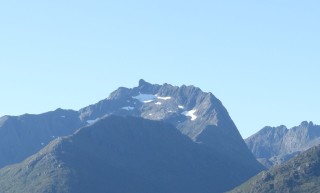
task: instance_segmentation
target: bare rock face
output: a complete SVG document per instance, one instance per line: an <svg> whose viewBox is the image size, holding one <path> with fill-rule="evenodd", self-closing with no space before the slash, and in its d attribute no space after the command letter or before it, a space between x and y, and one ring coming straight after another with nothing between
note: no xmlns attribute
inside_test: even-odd
<svg viewBox="0 0 320 193"><path fill-rule="evenodd" d="M264 166L269 167L276 165L280 165L298 154L316 145L320 144L320 126L315 125L311 122L304 121L298 126L288 129L284 126L274 127L266 127L261 130L257 133L253 135L245 140L247 145L252 152L256 157Z"/></svg>

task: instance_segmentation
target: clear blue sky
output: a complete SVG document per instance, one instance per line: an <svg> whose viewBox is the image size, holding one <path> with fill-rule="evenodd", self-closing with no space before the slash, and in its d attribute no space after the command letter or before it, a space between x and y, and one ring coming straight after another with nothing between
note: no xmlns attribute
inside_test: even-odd
<svg viewBox="0 0 320 193"><path fill-rule="evenodd" d="M266 125L275 126L284 124L290 127L298 124L304 120L310 120L320 125L320 0L271 0L267 1L257 0L232 1L192 0L132 1L58 0L0 1L0 74L1 88L0 115L19 115L25 113L39 113L59 108L72 109L76 110L105 98L115 89L120 86L132 87L137 85L140 77L152 83L170 83L174 85L194 85L211 92L219 98L228 110L243 137L247 137Z"/></svg>

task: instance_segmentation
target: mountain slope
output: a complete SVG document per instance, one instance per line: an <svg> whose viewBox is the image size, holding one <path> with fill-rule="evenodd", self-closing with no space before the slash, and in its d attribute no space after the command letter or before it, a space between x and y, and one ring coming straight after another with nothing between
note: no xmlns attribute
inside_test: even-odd
<svg viewBox="0 0 320 193"><path fill-rule="evenodd" d="M6 165L19 162L38 151L54 139L59 136L69 135L73 133L79 127L84 125L80 120L77 111L57 109L58 110L38 115L30 115L28 114L20 116L5 116L0 118L0 168Z"/></svg>
<svg viewBox="0 0 320 193"><path fill-rule="evenodd" d="M115 91L107 98L95 104L76 111L68 111L59 109L55 111L38 115L26 115L15 117L5 117L0 120L0 162L0 167L19 162L38 151L55 137L69 135L73 133L79 127L93 124L103 118L111 115L141 117L147 119L161 121L172 124L176 128L183 134L187 136L193 141L215 153L220 159L230 166L234 166L233 171L230 167L225 170L232 171L235 178L241 183L264 169L262 165L258 163L247 147L227 111L219 100L211 93L203 92L198 87L184 85L180 87L167 84L160 85L148 83L141 79L138 86L133 88L125 88L121 87Z"/></svg>
<svg viewBox="0 0 320 193"><path fill-rule="evenodd" d="M280 165L294 156L320 143L320 126L315 125L311 122L304 121L298 126L288 129L284 126L275 127L266 127L261 130L252 136L245 140L248 147L261 163L268 167L275 165Z"/></svg>
<svg viewBox="0 0 320 193"><path fill-rule="evenodd" d="M272 168L268 171L262 172L245 183L231 191L230 193L272 193L276 192L287 193L316 193L320 192L320 146L316 146L303 153L292 159L283 165Z"/></svg>
<svg viewBox="0 0 320 193"><path fill-rule="evenodd" d="M242 182L243 178L239 177L246 170L228 160L224 160L220 154L205 146L195 143L172 126L163 122L153 121L130 117L125 118L121 117L110 116L80 130L71 136L56 139L43 149L20 164L8 166L0 170L0 185L2 193L11 192L45 192L50 193L57 192L61 193L102 192L163 193L194 193L198 192L205 193L223 192Z"/></svg>
<svg viewBox="0 0 320 193"><path fill-rule="evenodd" d="M199 88L192 86L173 86L169 84L159 85L154 85L140 79L139 86L131 89L121 87L112 93L108 98L97 103L84 108L79 111L81 120L86 121L90 120L95 120L100 117L112 114L123 116L127 115L146 118L147 119L164 121L172 124L182 133L188 136L193 140L203 145L207 146L224 155L226 159L236 159L238 163L247 169L247 174L253 175L262 170L263 168L256 160L247 147L236 127L222 103L211 93L204 92Z"/></svg>

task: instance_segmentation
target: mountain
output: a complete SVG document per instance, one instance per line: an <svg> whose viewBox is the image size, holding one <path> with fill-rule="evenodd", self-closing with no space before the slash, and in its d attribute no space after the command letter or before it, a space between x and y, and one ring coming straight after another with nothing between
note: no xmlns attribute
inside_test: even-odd
<svg viewBox="0 0 320 193"><path fill-rule="evenodd" d="M231 191L230 193L274 193L278 192L285 193L316 193L320 192L320 145L313 147L294 158L290 160L282 165L271 168L269 171L264 171L259 174L240 186Z"/></svg>
<svg viewBox="0 0 320 193"><path fill-rule="evenodd" d="M27 114L20 116L5 116L0 118L0 168L6 165L23 161L24 159L38 151L58 136L71 135L75 130L84 125L81 121L77 111L57 109L56 111L49 112L38 115L31 115Z"/></svg>
<svg viewBox="0 0 320 193"><path fill-rule="evenodd" d="M134 116L152 120L161 120L172 124L182 133L186 135L196 142L209 147L224 155L226 160L232 159L236 159L237 163L247 169L247 177L263 169L263 168L256 160L252 154L248 149L227 111L219 100L211 93L207 93L196 87L192 86L173 86L169 84L159 85L154 85L140 79L138 87L131 89L121 87L115 91L107 98L93 105L84 108L79 111L81 120L90 122L95 120L100 117L106 116L112 114L121 116L126 115Z"/></svg>
<svg viewBox="0 0 320 193"><path fill-rule="evenodd" d="M0 170L0 186L3 193L23 192L42 193L85 193L89 192L102 193L106 192L121 193L125 192L138 193L207 193L224 192L242 182L242 176L246 169L230 160L225 160L223 156L209 148L193 141L170 124L159 121L146 120L142 118L109 116L79 130L70 136L57 138L39 152L18 164L8 166Z"/></svg>
<svg viewBox="0 0 320 193"><path fill-rule="evenodd" d="M270 167L274 165L279 165L285 162L296 155L320 143L320 126L315 125L311 122L304 121L298 126L288 129L284 126L274 127L266 127L261 130L255 134L245 140L246 144L252 152L261 163L267 167Z"/></svg>
<svg viewBox="0 0 320 193"><path fill-rule="evenodd" d="M243 182L263 170L264 168L255 158L249 150L224 106L212 93L203 92L200 88L184 85L180 87L167 84L159 85L140 80L138 86L133 88L127 88L121 87L111 93L109 97L94 104L83 108L78 111L58 109L54 111L38 115L7 116L0 118L0 167L11 164L18 163L37 152L55 138L72 134L80 127L93 124L102 119L111 115L140 117L146 119L160 121L171 124L181 133L189 138L194 142L209 149L217 155L229 166L226 170L230 170L234 166L232 170L234 177L237 178L239 183Z"/></svg>

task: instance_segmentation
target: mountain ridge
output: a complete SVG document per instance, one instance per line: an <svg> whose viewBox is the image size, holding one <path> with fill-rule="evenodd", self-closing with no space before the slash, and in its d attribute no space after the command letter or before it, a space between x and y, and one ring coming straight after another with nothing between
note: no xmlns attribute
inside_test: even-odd
<svg viewBox="0 0 320 193"><path fill-rule="evenodd" d="M299 126L295 126L290 129L283 125L276 127L265 127L256 133L245 140L246 144L252 152L261 163L267 167L270 167L274 165L279 165L285 162L296 155L320 143L320 126L316 125L311 122L303 121Z"/></svg>
<svg viewBox="0 0 320 193"><path fill-rule="evenodd" d="M229 192L230 193L272 193L276 192L287 193L316 193L320 192L320 145L318 145L313 147L293 158L281 165L273 167L267 171L263 171L246 182Z"/></svg>
<svg viewBox="0 0 320 193"><path fill-rule="evenodd" d="M18 117L3 118L3 123L0 129L0 143L4 143L0 147L0 168L6 165L20 162L32 155L44 147L55 138L70 135L76 131L79 127L95 125L98 122L110 116L119 116L124 117L129 116L168 123L178 130L179 132L204 148L207 148L225 162L219 167L227 169L225 173L232 172L238 183L243 182L265 168L258 163L247 147L238 130L221 101L215 97L212 93L204 92L199 88L192 86L173 86L169 84L165 84L161 85L148 83L141 79L138 86L133 88L120 87L109 95L109 97L89 106L83 108L78 111L58 109L50 112L38 115L25 115ZM15 143L19 141L22 143ZM224 167L227 165L231 167Z"/></svg>
<svg viewBox="0 0 320 193"><path fill-rule="evenodd" d="M241 174L246 169L233 164L219 156L219 152L214 152L209 148L196 143L186 136L182 134L170 124L162 122L133 117L121 117L113 115L102 119L91 125L83 127L70 136L57 138L39 152L21 163L8 166L0 170L0 186L3 192L51 192L71 193L92 192L109 192L170 193L177 192L191 193L200 192L204 193L209 192L217 193L225 191L242 182ZM224 182L228 179L228 184Z"/></svg>

